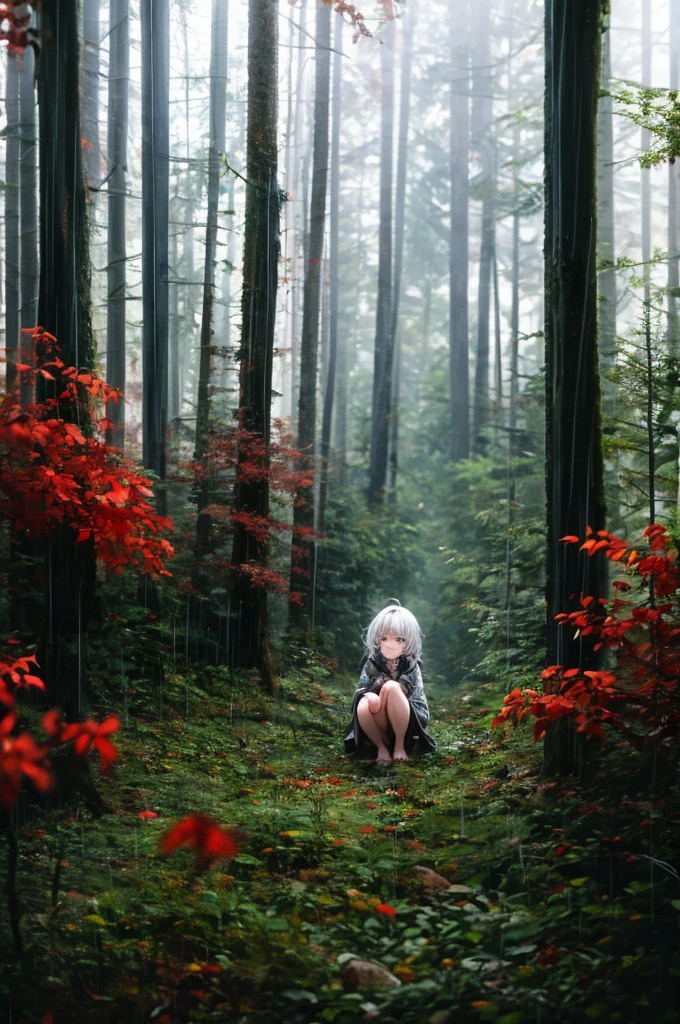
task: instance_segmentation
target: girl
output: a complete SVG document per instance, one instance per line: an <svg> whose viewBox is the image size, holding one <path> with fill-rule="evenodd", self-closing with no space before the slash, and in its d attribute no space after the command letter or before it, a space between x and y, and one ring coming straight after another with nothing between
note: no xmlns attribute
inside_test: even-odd
<svg viewBox="0 0 680 1024"><path fill-rule="evenodd" d="M368 628L365 639L367 654L352 704L352 721L344 741L346 752L353 752L368 740L377 748L376 761L404 760L436 748L436 743L426 730L429 719L429 710L424 691L419 661L422 644L422 635L415 616L392 598L373 620Z"/></svg>

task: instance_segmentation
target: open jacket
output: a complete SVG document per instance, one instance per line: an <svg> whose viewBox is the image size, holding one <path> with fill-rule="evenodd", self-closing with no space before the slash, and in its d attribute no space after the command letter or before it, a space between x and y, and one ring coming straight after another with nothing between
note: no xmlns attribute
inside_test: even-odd
<svg viewBox="0 0 680 1024"><path fill-rule="evenodd" d="M402 655L399 659L395 672L391 673L382 654L378 651L364 663L359 681L352 702L350 727L344 739L345 749L349 754L365 744L375 747L358 725L357 708L360 700L367 693L372 691L379 692L378 677L394 678L405 686L406 694L411 710L410 719L405 738L405 750L409 756L416 756L436 748L436 742L426 729L429 722L429 709L424 689L420 664L415 658Z"/></svg>

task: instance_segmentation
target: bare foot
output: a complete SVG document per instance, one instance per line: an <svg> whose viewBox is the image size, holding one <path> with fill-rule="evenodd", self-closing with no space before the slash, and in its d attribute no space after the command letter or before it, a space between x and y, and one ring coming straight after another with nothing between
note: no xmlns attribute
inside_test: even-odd
<svg viewBox="0 0 680 1024"><path fill-rule="evenodd" d="M376 759L376 763L386 762L390 762L392 758L388 750L384 747L379 747Z"/></svg>
<svg viewBox="0 0 680 1024"><path fill-rule="evenodd" d="M408 756L403 748L402 750L395 750L393 754L393 760L398 761L404 761L409 760Z"/></svg>

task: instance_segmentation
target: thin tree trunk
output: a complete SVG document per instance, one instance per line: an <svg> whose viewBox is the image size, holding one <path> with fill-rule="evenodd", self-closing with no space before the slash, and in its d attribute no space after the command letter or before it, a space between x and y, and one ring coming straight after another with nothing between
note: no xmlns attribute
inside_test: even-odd
<svg viewBox="0 0 680 1024"><path fill-rule="evenodd" d="M7 50L5 100L7 122L6 135L5 187L5 324L7 358L6 369L6 386L8 391L13 391L17 382L15 363L20 360L20 279L19 275L20 253L19 231L20 211L19 173L20 167L19 114L19 56L16 50Z"/></svg>
<svg viewBox="0 0 680 1024"><path fill-rule="evenodd" d="M470 144L468 6L466 2L462 4L452 3L449 33L451 71L450 99L450 226L449 267L450 290L449 309L450 389L451 415L451 457L454 462L468 458L470 453L469 395L468 287L469 232L468 221L468 165Z"/></svg>
<svg viewBox="0 0 680 1024"><path fill-rule="evenodd" d="M108 155L110 167L108 184L107 299L107 383L124 391L126 384L126 189L128 125L129 63L129 0L110 0L108 131ZM112 425L107 436L107 442L123 451L125 430L125 401L108 402L107 417Z"/></svg>
<svg viewBox="0 0 680 1024"><path fill-rule="evenodd" d="M641 239L645 308L649 310L651 294L651 173L649 168L641 168ZM652 68L651 9L651 0L642 0L642 31L641 35L642 47L641 61L642 81L642 86L651 86ZM645 151L649 148L650 134L646 129L641 130L641 151Z"/></svg>
<svg viewBox="0 0 680 1024"><path fill-rule="evenodd" d="M392 321L393 253L393 141L394 119L394 55L395 27L393 21L386 25L381 51L381 124L378 280L372 402L369 498L370 503L383 503L387 478L387 468L390 406L394 352L394 340L391 334Z"/></svg>
<svg viewBox="0 0 680 1024"><path fill-rule="evenodd" d="M490 421L489 367L490 347L490 307L495 227L495 163L491 127L493 115L493 80L491 71L490 36L490 0L478 0L473 67L472 134L474 147L481 153L482 173L482 191L481 244L479 266L477 342L475 372L473 416L473 443L476 451L482 453L486 451L488 440L485 433Z"/></svg>
<svg viewBox="0 0 680 1024"><path fill-rule="evenodd" d="M399 138L398 145L396 179L393 283L390 333L394 356L391 389L388 447L388 491L395 492L398 463L399 413L401 362L401 338L398 330L403 260L409 123L410 112L411 74L413 47L413 39L416 28L416 9L410 6L408 13L408 20L402 28L403 49L400 88Z"/></svg>
<svg viewBox="0 0 680 1024"><path fill-rule="evenodd" d="M606 574L602 556L584 557L578 545L559 542L565 534L583 537L588 526L595 531L604 528L605 516L597 327L596 230L596 127L600 69L601 10L589 0L550 0L546 7L545 164L545 282L547 559L546 599L547 609L547 663L584 669L594 667L598 661L588 638L572 639L572 633L556 626L554 615L580 608L579 594L602 597L606 590ZM570 770L581 753L574 730L566 726L549 730L544 747L544 770L549 773Z"/></svg>
<svg viewBox="0 0 680 1024"><path fill-rule="evenodd" d="M317 367L319 340L319 309L325 220L329 146L330 42L330 8L318 2L315 29L316 55L312 186L303 309L297 446L302 454L298 462L298 472L309 474L313 473L317 409ZM294 629L305 629L309 620L313 591L314 554L315 546L313 537L314 517L313 485L297 487L294 511L290 585L291 591L301 595L300 603L292 602L289 607L289 622Z"/></svg>
<svg viewBox="0 0 680 1024"><path fill-rule="evenodd" d="M210 81L210 140L209 144L208 201L201 332L195 444L194 459L205 467L209 444L209 429L210 407L209 389L212 368L214 287L221 161L225 148L226 96L227 88L227 6L224 0L213 0L212 9ZM203 513L209 501L206 473L201 477L206 483L197 489L196 545L202 546L207 543L210 529L210 518Z"/></svg>
<svg viewBox="0 0 680 1024"><path fill-rule="evenodd" d="M494 419L496 427L500 426L502 417L503 394L502 383L502 342L499 279L496 237L496 233L494 230L494 239L492 265L493 273L494 319L494 398L495 414Z"/></svg>
<svg viewBox="0 0 680 1024"><path fill-rule="evenodd" d="M601 370L603 377L614 368L616 360L616 322L617 292L615 264L615 222L613 164L613 113L611 96L603 95L599 102L597 148L598 155L597 180L598 217L598 265L600 269L598 279L598 334ZM611 69L611 32L609 28L602 34L602 85L605 90L610 89ZM604 412L611 416L615 415L616 391L614 383L603 378Z"/></svg>
<svg viewBox="0 0 680 1024"><path fill-rule="evenodd" d="M22 328L36 327L38 321L39 266L38 247L38 225L37 136L35 90L35 51L31 45L25 47L21 55L20 86L20 199L21 301L20 320ZM30 335L24 334L22 346L26 353L25 362L32 364L32 343ZM32 386L26 383L22 388L22 405L29 404L32 398Z"/></svg>
<svg viewBox="0 0 680 1024"><path fill-rule="evenodd" d="M339 204L340 182L340 123L342 66L342 32L343 20L341 14L335 14L333 70L331 159L330 176L329 302L329 351L327 381L324 396L321 443L321 479L318 514L318 533L324 533L330 461L331 433L337 373L338 353L339 279Z"/></svg>
<svg viewBox="0 0 680 1024"><path fill-rule="evenodd" d="M279 246L279 197L277 177L277 151L278 5L276 0L250 0L248 40L248 105L245 242L243 264L242 315L239 420L241 428L261 438L264 443L260 474L243 473L250 454L245 446L240 449L235 494L235 512L264 517L269 516L269 456L271 391ZM233 650L233 663L238 667L258 667L267 690L274 692L276 685L268 638L267 594L253 573L267 571L268 543L241 522L236 522L231 561L237 569L238 576L232 599L238 622Z"/></svg>
<svg viewBox="0 0 680 1024"><path fill-rule="evenodd" d="M89 192L88 197L91 216L94 220L97 203L99 182L101 177L100 166L99 113L100 26L100 0L83 0L83 64L82 87L82 119L85 172L86 181Z"/></svg>
<svg viewBox="0 0 680 1024"><path fill-rule="evenodd" d="M169 152L169 13L168 0L141 0L142 56L142 165L143 331L142 350L143 372L143 461L145 467L153 470L161 482L165 480L168 377L168 254ZM159 511L165 509L165 490L159 490L157 500Z"/></svg>
<svg viewBox="0 0 680 1024"><path fill-rule="evenodd" d="M179 300L180 286L177 280L180 272L178 266L179 251L178 240L180 229L179 220L182 208L178 195L176 193L169 208L169 272L170 278L168 290L169 300L169 364L168 387L168 420L176 443L179 437L179 419L181 406L180 383L180 327Z"/></svg>
<svg viewBox="0 0 680 1024"><path fill-rule="evenodd" d="M304 74L306 60L304 51L299 49L296 78L294 122L293 126L295 154L292 214L293 226L292 261L291 266L292 288L291 349L291 433L297 437L297 420L299 400L300 364L299 326L300 322L300 295L304 293L304 277L306 265L304 254L306 250L307 190L306 140L304 111L306 102ZM301 0L299 20L299 38L304 38L307 9L305 0ZM301 201L295 200L298 192L302 196ZM299 265L302 253L302 267Z"/></svg>
<svg viewBox="0 0 680 1024"><path fill-rule="evenodd" d="M669 253L668 268L668 345L670 354L677 356L680 349L680 317L678 311L678 299L680 295L680 260L679 255L680 237L678 228L680 201L680 164L676 161L668 165L668 249ZM670 20L669 43L670 65L670 90L680 90L680 0L670 0Z"/></svg>

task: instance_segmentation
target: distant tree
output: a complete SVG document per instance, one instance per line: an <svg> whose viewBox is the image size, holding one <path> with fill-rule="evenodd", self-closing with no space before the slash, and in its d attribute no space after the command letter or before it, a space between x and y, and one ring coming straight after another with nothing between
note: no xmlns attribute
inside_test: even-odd
<svg viewBox="0 0 680 1024"><path fill-rule="evenodd" d="M142 60L142 262L143 318L142 358L143 366L143 461L145 467L153 470L161 481L165 479L168 376L168 236L169 190L169 15L168 0L141 0ZM165 509L165 493L161 489L158 493L159 512Z"/></svg>
<svg viewBox="0 0 680 1024"><path fill-rule="evenodd" d="M495 244L496 196L496 156L491 130L493 115L493 80L490 44L490 0L479 0L475 5L475 21L473 59L472 132L473 147L480 153L481 171L480 183L482 207L477 312L477 346L475 368L473 414L473 444L476 451L482 453L486 447L483 431L489 425L491 409L489 377L490 353L490 303Z"/></svg>
<svg viewBox="0 0 680 1024"><path fill-rule="evenodd" d="M679 253L680 237L679 228L680 206L680 163L676 160L668 165L668 249L669 253L668 270L668 334L670 351L677 356L680 350L680 318L678 312L678 299L680 295L680 262ZM671 0L670 7L669 55L670 61L669 85L671 90L680 90L680 0Z"/></svg>
<svg viewBox="0 0 680 1024"><path fill-rule="evenodd" d="M237 667L259 668L266 688L273 692L276 683L269 645L266 590L257 584L268 563L269 543L253 525L259 517L269 517L268 447L271 431L271 390L279 247L279 195L277 177L278 59L277 0L250 0L248 28L248 103L245 237L243 263L242 330L240 353L239 427L262 439L262 452L256 473L246 466L250 452L245 446L239 450L234 505L237 516L231 559L237 574L232 600L237 620L232 660Z"/></svg>
<svg viewBox="0 0 680 1024"><path fill-rule="evenodd" d="M336 386L339 340L338 326L339 318L339 260L340 140L341 96L342 68L342 17L338 14L335 19L332 97L332 127L330 177L330 227L329 250L329 348L328 369L324 394L321 439L321 476L317 528L321 535L324 531L331 449L331 434Z"/></svg>
<svg viewBox="0 0 680 1024"><path fill-rule="evenodd" d="M399 132L397 158L395 204L394 258L390 333L394 354L390 406L388 471L388 491L395 491L398 461L400 379L401 367L401 342L399 332L399 321L405 229L406 185L408 162L408 145L411 93L411 75L413 52L413 39L415 32L415 3L411 3L401 32L402 46L402 58L400 92Z"/></svg>
<svg viewBox="0 0 680 1024"><path fill-rule="evenodd" d="M11 46L7 51L5 97L7 124L6 133L5 182L4 212L5 216L5 326L7 358L6 377L8 390L14 389L16 380L15 364L18 360L20 329L20 279L19 275L20 255L19 227L20 209L19 172L20 166L19 115L19 53Z"/></svg>
<svg viewBox="0 0 680 1024"><path fill-rule="evenodd" d="M393 142L394 120L394 49L395 39L394 22L386 25L381 48L381 119L378 265L378 286L374 354L369 486L369 502L378 504L383 501L387 478L390 403L392 391L392 375L394 355L394 339L392 335L393 213Z"/></svg>
<svg viewBox="0 0 680 1024"><path fill-rule="evenodd" d="M110 385L124 391L126 384L126 191L129 73L129 0L110 0L108 128L108 155L109 167L107 188L108 196L107 301L107 380ZM122 451L124 447L125 402L109 402L107 416L112 425L108 433L108 441Z"/></svg>
<svg viewBox="0 0 680 1024"><path fill-rule="evenodd" d="M599 87L603 4L582 0L550 0L545 9L546 57L545 122L545 284L546 417L547 557L547 663L583 669L593 667L596 659L587 639L577 638L557 626L554 616L580 608L580 595L591 596L596 601L605 595L606 574L600 556L588 558L574 545L559 542L566 535L584 537L587 526L596 531L605 528L605 514L597 327L596 228L596 128ZM577 750L574 731L555 729L545 739L545 769L550 772L572 770Z"/></svg>
<svg viewBox="0 0 680 1024"><path fill-rule="evenodd" d="M304 284L303 315L300 354L300 383L297 425L297 446L301 453L297 469L305 475L297 493L294 508L292 553L291 558L291 591L302 594L300 603L292 602L288 608L291 627L304 629L309 621L313 582L314 541L313 532L315 519L313 488L310 478L314 463L317 416L317 372L321 278L325 225L329 146L330 48L330 7L319 3L316 9L314 127L311 198Z"/></svg>
<svg viewBox="0 0 680 1024"><path fill-rule="evenodd" d="M615 261L614 155L613 150L613 98L607 94L611 77L611 30L607 27L602 36L602 86L604 90L599 102L597 148L598 162L597 175L598 225L598 243L597 254L599 270L598 279L598 334L601 366L603 374L612 369L616 360L617 295ZM605 410L613 416L615 401L615 388L611 382L603 380L603 391L605 399Z"/></svg>
<svg viewBox="0 0 680 1024"><path fill-rule="evenodd" d="M224 0L212 0L210 83L210 133L208 153L208 167L206 243L204 267L203 296L194 459L200 464L204 464L208 452L210 408L209 388L211 383L213 340L213 321L220 173L225 146L226 99L227 89L227 6ZM207 544L209 530L209 518L204 512L209 500L207 483L198 488L196 539L198 545Z"/></svg>
<svg viewBox="0 0 680 1024"><path fill-rule="evenodd" d="M450 281L449 326L451 426L451 455L454 462L468 457L470 453L469 394L468 283L469 235L468 200L468 167L470 143L470 93L468 3L453 0L449 22L450 84L449 90L450 120L450 219L449 274Z"/></svg>

